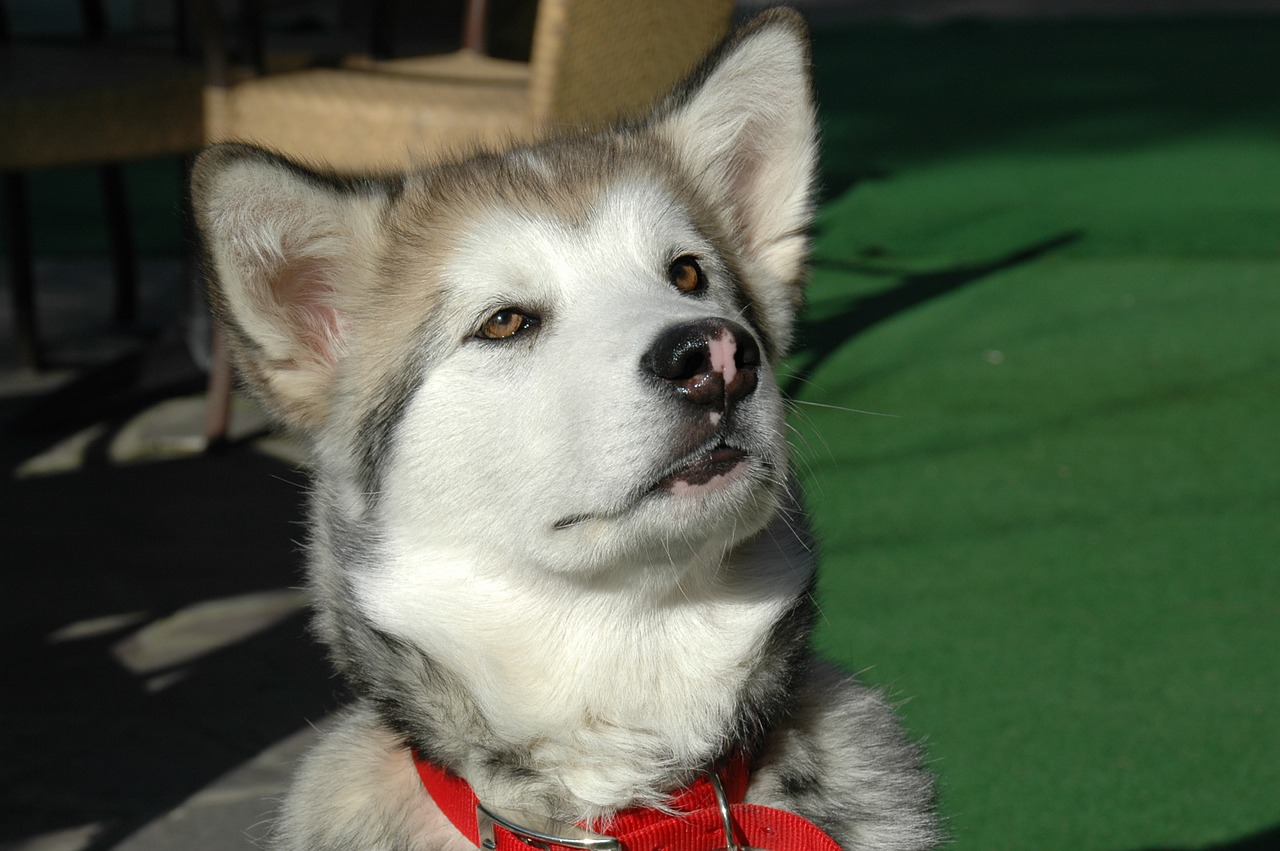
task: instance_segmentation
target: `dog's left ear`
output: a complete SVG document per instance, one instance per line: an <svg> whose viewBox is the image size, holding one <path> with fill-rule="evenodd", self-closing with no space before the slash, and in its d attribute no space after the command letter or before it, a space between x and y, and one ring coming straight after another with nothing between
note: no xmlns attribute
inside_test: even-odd
<svg viewBox="0 0 1280 851"><path fill-rule="evenodd" d="M780 281L790 284L792 302L798 302L808 248L807 229L813 217L813 180L817 159L817 124L811 88L807 26L798 13L778 8L757 17L720 47L660 111L654 128L671 143L699 189L729 209L746 253Z"/></svg>
<svg viewBox="0 0 1280 851"><path fill-rule="evenodd" d="M302 432L313 433L326 423L338 364L345 352L349 309L371 287L371 264L379 249L381 216L388 203L389 189L371 181L342 181L317 174L264 150L237 144L222 144L203 151L193 166L192 203L205 251L209 301L227 333L229 348L247 384L278 418Z"/></svg>

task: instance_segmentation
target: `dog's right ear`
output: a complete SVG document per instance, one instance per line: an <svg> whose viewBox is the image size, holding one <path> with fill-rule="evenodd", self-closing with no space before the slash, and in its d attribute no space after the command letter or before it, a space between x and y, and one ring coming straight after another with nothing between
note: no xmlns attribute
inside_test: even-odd
<svg viewBox="0 0 1280 851"><path fill-rule="evenodd" d="M316 430L327 418L332 377L345 349L346 303L368 282L378 242L378 223L389 199L385 189L374 183L344 183L314 174L263 150L228 143L208 149L194 163L192 182L192 202L205 253L207 286L211 306L226 330L231 354L252 389L283 422L307 432Z"/></svg>
<svg viewBox="0 0 1280 851"><path fill-rule="evenodd" d="M812 91L808 29L802 17L793 10L778 8L759 15L724 42L658 110L652 128L671 145L694 186L698 187L717 209L724 210L745 254L781 286L764 286L751 293L761 321L779 351L787 350L795 311L801 303L808 249L808 229L814 214L813 187L817 161L817 121Z"/></svg>

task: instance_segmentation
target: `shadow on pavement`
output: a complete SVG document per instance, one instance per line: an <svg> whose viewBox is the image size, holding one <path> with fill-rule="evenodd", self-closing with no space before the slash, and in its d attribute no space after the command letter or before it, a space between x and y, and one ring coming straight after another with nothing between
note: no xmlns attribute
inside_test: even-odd
<svg viewBox="0 0 1280 851"><path fill-rule="evenodd" d="M0 842L95 823L103 826L90 848L106 849L272 744L333 709L342 698L321 651L305 633L305 617L296 606L250 630L219 635L216 619L176 631L151 630L174 647L148 647L158 666L131 671L119 655L122 640L204 601L252 599L300 584L301 556L291 536L299 536L305 476L241 444L217 454L144 464L113 466L95 452L74 472L22 479L14 478L9 463L0 482L0 503L5 506L0 538L7 592L0 594L0 668L6 673L0 712ZM7 463L14 448L35 438L5 434Z"/></svg>

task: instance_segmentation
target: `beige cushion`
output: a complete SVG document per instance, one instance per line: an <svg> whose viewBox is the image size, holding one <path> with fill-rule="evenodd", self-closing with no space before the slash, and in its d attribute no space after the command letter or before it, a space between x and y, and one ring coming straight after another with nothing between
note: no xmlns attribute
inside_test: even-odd
<svg viewBox="0 0 1280 851"><path fill-rule="evenodd" d="M532 130L526 89L519 86L496 86L342 69L316 69L304 72L272 75L243 81L227 89L210 88L206 93L206 119L210 141L241 141L257 144L338 171L353 172L401 170L419 165L448 152L476 145L495 145L527 137Z"/></svg>

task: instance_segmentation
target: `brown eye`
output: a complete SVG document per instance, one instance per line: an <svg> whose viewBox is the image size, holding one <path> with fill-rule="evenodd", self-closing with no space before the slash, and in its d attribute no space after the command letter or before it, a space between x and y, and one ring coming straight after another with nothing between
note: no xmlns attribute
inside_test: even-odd
<svg viewBox="0 0 1280 851"><path fill-rule="evenodd" d="M503 309L494 314L484 323L478 335L487 339L508 339L533 324L530 318L514 309Z"/></svg>
<svg viewBox="0 0 1280 851"><path fill-rule="evenodd" d="M697 261L691 255L685 255L676 259L669 268L668 274L671 284L684 293L694 293L703 290L706 285L705 277Z"/></svg>

